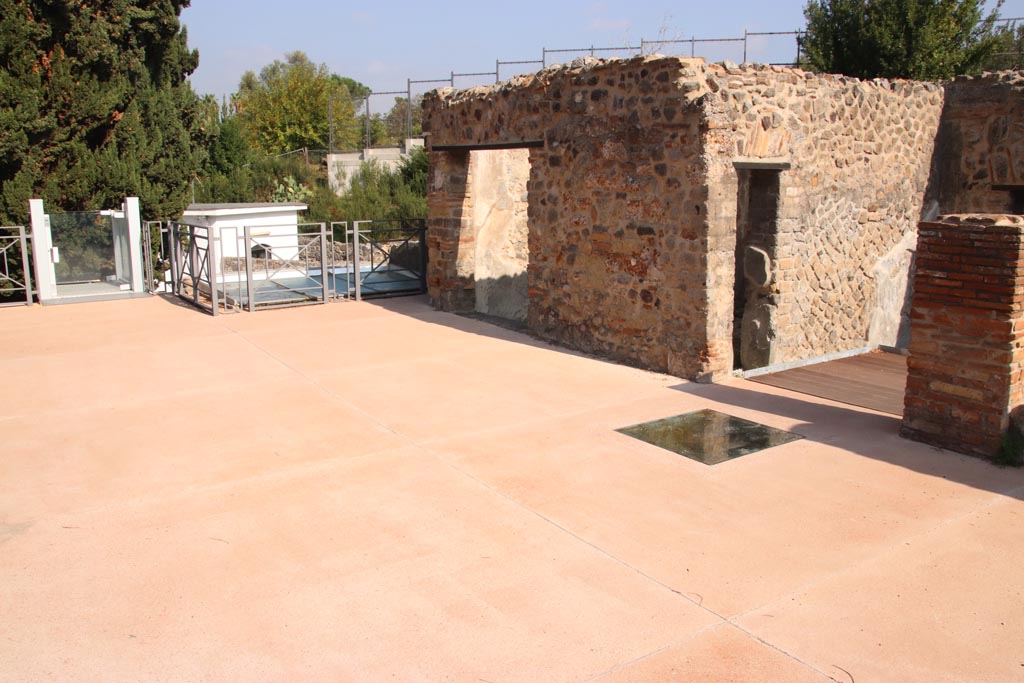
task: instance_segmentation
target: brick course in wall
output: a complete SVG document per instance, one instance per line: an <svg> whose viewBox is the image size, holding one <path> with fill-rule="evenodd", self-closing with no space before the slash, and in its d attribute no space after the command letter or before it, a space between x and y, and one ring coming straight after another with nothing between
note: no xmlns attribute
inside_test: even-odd
<svg viewBox="0 0 1024 683"><path fill-rule="evenodd" d="M1024 218L1017 216L947 216L939 221L920 223L911 322L910 356L902 433L906 437L966 453L992 458L998 451L1012 409L1024 401Z"/></svg>

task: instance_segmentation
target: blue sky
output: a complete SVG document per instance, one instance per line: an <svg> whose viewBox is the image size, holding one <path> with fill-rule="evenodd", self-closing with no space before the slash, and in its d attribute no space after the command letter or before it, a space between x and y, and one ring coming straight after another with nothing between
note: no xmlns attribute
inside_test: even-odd
<svg viewBox="0 0 1024 683"><path fill-rule="evenodd" d="M333 72L354 78L378 92L406 89L406 80L447 79L451 73L494 72L496 60L541 60L542 49L639 45L641 40L741 37L745 31L790 31L802 28L804 0L742 0L719 2L584 1L436 2L393 0L386 2L326 2L319 0L197 0L181 14L188 29L189 44L200 51L200 66L191 79L195 91L223 96L235 91L243 71L256 70L293 50L305 51L315 63L326 63ZM751 38L749 61L790 61L795 58L795 44L792 36ZM725 43L697 45L697 54L716 60L742 61L742 45ZM1006 0L1000 14L1005 17L1024 17L1024 0ZM493 77L457 77L456 86L465 87L493 81ZM535 69L530 66L501 66L501 78ZM388 108L393 100L389 97L374 98L375 109ZM571 61L571 55L557 54L551 61ZM418 84L414 93L436 86Z"/></svg>

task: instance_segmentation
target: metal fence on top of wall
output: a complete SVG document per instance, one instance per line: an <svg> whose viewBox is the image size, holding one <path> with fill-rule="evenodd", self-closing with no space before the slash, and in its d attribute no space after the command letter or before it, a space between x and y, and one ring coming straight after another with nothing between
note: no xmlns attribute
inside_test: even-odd
<svg viewBox="0 0 1024 683"><path fill-rule="evenodd" d="M725 50L729 56L720 58L739 62L758 61L758 56L767 50L765 42L792 39L793 60L762 62L778 66L797 66L802 62L803 54L800 39L804 31L789 31L744 31L743 36L707 38L696 37L648 40L642 38L637 45L601 46L550 49L542 46L540 59L528 60L496 60L493 71L452 72L440 78L420 79L407 78L405 90L372 91L367 97L354 99L358 109L363 111L365 124L364 139L367 147L371 147L371 98L384 96L403 97L409 102L414 102L413 98L434 86L446 85L453 88L471 78L479 85L484 78L494 83L525 72L515 67L529 66L541 69L564 60L582 56L609 57L629 57L648 54L663 54L669 56L703 56L706 49ZM1015 32L1019 22L1024 22L1024 17L999 19L997 24ZM1013 58L1014 68L1020 68L1023 63L1019 42L1017 51L998 54ZM413 137L413 119L411 106L406 114L406 137ZM331 143L331 151L336 151Z"/></svg>

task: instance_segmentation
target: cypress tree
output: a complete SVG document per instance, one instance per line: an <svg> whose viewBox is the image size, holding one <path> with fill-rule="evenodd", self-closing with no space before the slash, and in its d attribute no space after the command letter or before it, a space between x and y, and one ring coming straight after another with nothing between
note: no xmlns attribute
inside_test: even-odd
<svg viewBox="0 0 1024 683"><path fill-rule="evenodd" d="M198 54L188 48L186 34L178 18L189 0L0 0L0 95L0 223L26 223L29 197L40 197L54 210L75 211L117 207L124 196L139 196L146 218L173 218L178 216L190 199L189 181L201 166L205 136L200 104L187 79L198 65Z"/></svg>

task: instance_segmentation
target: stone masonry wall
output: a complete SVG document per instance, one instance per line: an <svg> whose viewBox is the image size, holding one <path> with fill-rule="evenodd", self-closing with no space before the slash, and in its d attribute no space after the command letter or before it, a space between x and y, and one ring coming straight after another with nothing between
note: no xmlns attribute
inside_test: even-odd
<svg viewBox="0 0 1024 683"><path fill-rule="evenodd" d="M1010 411L1024 401L1024 218L1016 216L948 216L937 222L921 222L912 312L912 331L902 434L907 437L962 452L988 457L996 455L1008 424Z"/></svg>
<svg viewBox="0 0 1024 683"><path fill-rule="evenodd" d="M713 195L710 257L720 275L708 284L721 293L710 297L721 304L712 317L715 336L724 339L733 322L721 302L731 301L732 235L736 221L736 160L756 168L759 162L777 162L779 169L780 192L771 297L774 306L770 363L782 363L875 344L896 346L906 341L899 335L909 271L943 98L940 87L904 81L869 81L766 66L709 65L708 70L708 181Z"/></svg>
<svg viewBox="0 0 1024 683"><path fill-rule="evenodd" d="M1020 191L1024 191L1024 75L1014 72L983 75L979 77L960 77L946 85L946 102L937 142L933 187L929 195L935 213L1024 213ZM1016 194L1005 188L1019 187Z"/></svg>
<svg viewBox="0 0 1024 683"><path fill-rule="evenodd" d="M436 170L429 195L432 247L441 250L440 260L431 255L430 296L440 307L464 311L475 283L449 274L470 246L455 232L471 223L472 202L462 203L451 192L468 172L460 167L459 150L522 145L531 146L528 192L529 292L528 326L542 336L622 361L696 378L707 372L705 184L699 157L701 112L692 99L703 87L703 62L670 58L638 58L621 61L581 60L568 67L553 68L494 87L459 92L439 91L425 99L425 126Z"/></svg>
<svg viewBox="0 0 1024 683"><path fill-rule="evenodd" d="M777 210L776 237L766 258L771 281L758 295L763 307L766 363L794 361L875 344L899 346L906 343L907 284L945 97L937 85L899 81L866 81L768 66L707 65L700 59L641 57L625 60L584 59L490 87L436 91L424 98L425 126L433 166L429 200L430 294L436 306L450 310L474 310L477 244L469 150L528 147L528 326L541 335L603 356L691 378L716 379L732 371L737 209L740 174L779 173ZM760 174L759 187L775 187Z"/></svg>

